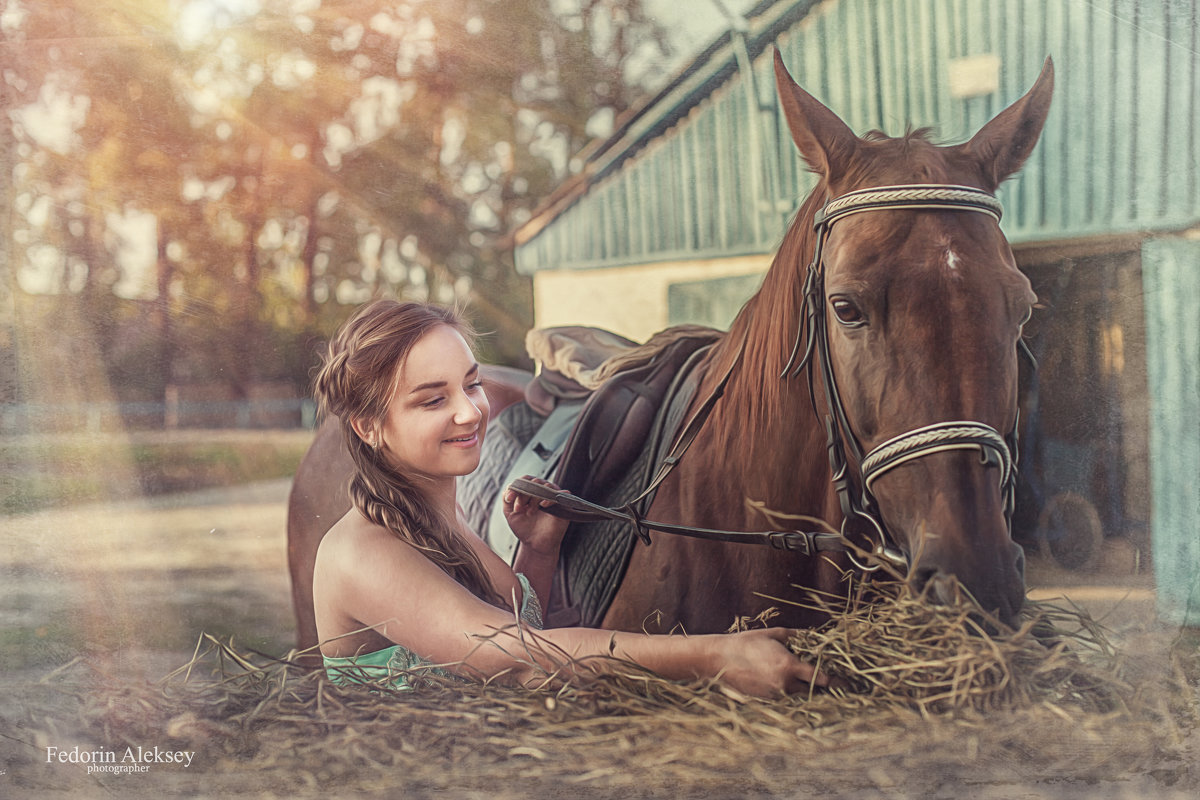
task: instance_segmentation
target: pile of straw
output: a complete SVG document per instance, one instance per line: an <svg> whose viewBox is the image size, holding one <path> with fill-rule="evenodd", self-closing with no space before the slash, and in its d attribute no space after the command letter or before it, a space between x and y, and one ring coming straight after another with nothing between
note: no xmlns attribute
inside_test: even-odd
<svg viewBox="0 0 1200 800"><path fill-rule="evenodd" d="M1101 627L1084 612L1062 609L1050 604L1030 603L1020 628L1011 630L993 616L983 613L961 590L953 603L936 605L901 581L859 583L839 610L823 606L830 614L830 623L818 629L797 632L790 642L792 650L814 661L822 671L849 687L844 693L866 706L901 706L934 713L966 708L980 711L1025 708L1037 704L1071 707L1100 714L1116 709L1134 690L1117 676L1114 650Z"/></svg>
<svg viewBox="0 0 1200 800"><path fill-rule="evenodd" d="M396 692L384 685L340 687L289 659L274 659L204 636L193 661L159 685L110 685L92 678L78 683L79 726L94 740L110 746L169 742L198 752L196 767L164 776L178 790L288 796L323 787L382 793L402 787L406 797L445 796L504 798L540 796L706 796L853 795L864 788L927 791L952 783L1144 779L1179 784L1196 779L1193 729L1198 717L1195 687L1180 673L1161 672L1162 685L1135 687L1120 677L1120 660L1098 627L1084 613L1039 604L1019 630L990 635L969 603L934 607L899 583L860 586L822 629L798 633L791 644L845 688L766 700L747 698L714 682L686 684L664 680L630 663L610 663L605 674L583 680L562 678L585 672L565 663L536 688L507 687L414 673L415 691Z"/></svg>

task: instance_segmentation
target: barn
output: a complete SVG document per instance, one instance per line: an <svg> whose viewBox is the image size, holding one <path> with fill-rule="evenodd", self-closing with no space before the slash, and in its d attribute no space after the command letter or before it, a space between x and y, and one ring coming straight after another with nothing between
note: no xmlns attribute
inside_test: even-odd
<svg viewBox="0 0 1200 800"><path fill-rule="evenodd" d="M798 82L843 118L859 134L876 129L894 137L914 126L932 126L939 142L960 143L1029 88L1048 54L1056 65L1056 98L1040 144L1020 176L1001 188L1004 230L1042 305L1026 332L1042 367L1023 377L1022 497L1016 531L1072 569L1089 569L1105 536L1126 542L1136 570L1153 571L1161 616L1184 624L1200 624L1200 232L1200 35L1195 4L1186 0L763 0L740 18L648 101L580 155L583 166L516 235L516 265L533 282L536 325L592 324L641 340L669 325L692 322L724 327L758 286L787 223L815 182L800 162L775 98L771 60L776 47Z"/></svg>

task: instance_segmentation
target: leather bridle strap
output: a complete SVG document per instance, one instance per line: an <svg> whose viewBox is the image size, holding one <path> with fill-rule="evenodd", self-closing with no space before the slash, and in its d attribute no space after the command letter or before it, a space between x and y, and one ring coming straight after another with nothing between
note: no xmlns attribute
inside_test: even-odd
<svg viewBox="0 0 1200 800"><path fill-rule="evenodd" d="M875 553L889 555L888 533L876 510L872 486L878 478L895 467L933 453L961 449L980 449L985 464L999 466L1001 491L1005 502L1006 518L1011 520L1015 481L1016 426L1007 439L989 425L973 421L939 422L901 434L864 454L853 433L835 379L825 323L825 303L823 249L833 223L852 214L886 210L943 210L985 213L1000 222L1003 207L993 195L976 188L952 185L907 185L870 188L848 193L828 202L814 218L816 240L805 287L807 323L798 329L796 344L781 377L798 374L807 367L810 375L810 396L813 392L814 358L820 360L820 373L829 415L826 419L829 456L834 483L845 519L868 523L879 535ZM857 465L862 483L861 489L855 490L851 465ZM805 326L808 330L807 346L801 355L800 344Z"/></svg>
<svg viewBox="0 0 1200 800"><path fill-rule="evenodd" d="M991 426L971 421L954 421L933 424L907 432L885 442L868 453L861 463L863 479L868 491L872 491L872 484L884 473L907 462L933 453L965 449L978 449L985 463L999 467L1001 487L1006 487L1013 478L1014 467L1008 445L1003 437Z"/></svg>
<svg viewBox="0 0 1200 800"><path fill-rule="evenodd" d="M509 487L512 491L552 503L545 511L560 518L576 522L596 522L604 520L616 520L626 522L635 528L644 542L649 543L647 530L717 541L768 545L776 549L800 553L809 556L825 551L843 552L848 549L840 534L822 532L818 533L795 531L728 531L652 521L641 517L630 504L620 508L610 508L589 502L567 491L557 490L524 478L513 480Z"/></svg>
<svg viewBox="0 0 1200 800"><path fill-rule="evenodd" d="M869 211L910 209L929 210L960 210L987 213L999 222L1002 216L1002 205L994 196L982 190L970 187L952 185L931 184L891 186L870 188L850 192L828 202L814 217L814 228L828 228L836 220L852 214Z"/></svg>

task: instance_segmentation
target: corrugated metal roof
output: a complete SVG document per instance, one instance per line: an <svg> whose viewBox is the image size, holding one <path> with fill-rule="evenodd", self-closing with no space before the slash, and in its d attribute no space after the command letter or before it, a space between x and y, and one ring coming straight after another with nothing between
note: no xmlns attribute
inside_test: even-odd
<svg viewBox="0 0 1200 800"><path fill-rule="evenodd" d="M1007 236L1015 243L1189 227L1200 218L1200 63L1196 4L1187 0L994 0L828 0L820 2L764 2L754 10L745 45L754 80L738 67L738 38L726 33L647 105L624 121L616 135L590 151L585 172L563 189L551 205L518 233L517 266L523 272L762 253L773 251L790 213L814 183L800 163L775 100L770 52L777 45L796 79L861 134L875 128L896 136L912 125L932 125L943 142L962 141L1030 87L1047 54L1056 60L1056 97L1042 140L1020 177L1001 188ZM981 57L999 63L995 89L970 96L952 97L950 71ZM751 108L759 108L759 151L751 147L756 132Z"/></svg>

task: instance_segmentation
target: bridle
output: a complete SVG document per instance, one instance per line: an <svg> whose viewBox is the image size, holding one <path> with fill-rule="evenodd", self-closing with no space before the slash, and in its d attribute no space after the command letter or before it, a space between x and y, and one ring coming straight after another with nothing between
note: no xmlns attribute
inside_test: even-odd
<svg viewBox="0 0 1200 800"><path fill-rule="evenodd" d="M987 424L975 421L936 422L896 436L864 454L850 426L834 377L825 317L823 249L833 223L853 214L896 209L943 210L985 213L999 222L1003 208L993 195L971 187L935 184L878 187L858 190L829 201L815 217L816 243L804 286L806 313L798 328L795 345L780 379L788 379L808 369L810 393L816 408L814 360L819 363L827 410L826 424L832 479L844 516L841 532L762 531L754 532L716 530L647 520L640 510L687 451L721 395L740 357L732 362L706 398L683 427L646 490L618 509L597 505L564 491L557 491L521 478L510 484L515 491L555 503L548 512L575 521L617 519L631 524L643 542L648 543L650 530L720 541L760 543L810 556L822 552L844 552L858 568L871 573L886 564L903 572L909 564L881 519L871 486L883 475L902 464L938 452L968 449L979 450L983 465L997 467L1006 520L1010 531L1015 500L1017 445L1017 423L1006 437ZM858 561L848 535L861 531L867 525L869 565ZM1021 352L1033 359L1023 340L1018 339ZM810 332L801 354L805 328Z"/></svg>
<svg viewBox="0 0 1200 800"><path fill-rule="evenodd" d="M907 209L960 211L986 214L1000 222L1003 207L993 195L976 188L953 185L932 184L877 187L853 191L828 202L815 217L816 243L804 286L806 317L798 327L796 342L780 379L792 378L808 368L810 393L815 404L815 359L819 364L826 405L827 446L834 484L844 516L842 535L866 526L877 564L865 565L850 557L861 570L877 570L882 562L904 567L908 564L882 520L872 486L884 474L898 466L934 453L956 450L979 450L984 465L997 467L1005 517L1010 533L1016 492L1017 423L1006 436L983 422L964 420L936 422L896 436L864 454L850 426L833 371L826 320L824 246L834 223L850 215L875 211ZM805 327L809 333L803 354L801 350ZM1021 352L1033 358L1020 338Z"/></svg>

